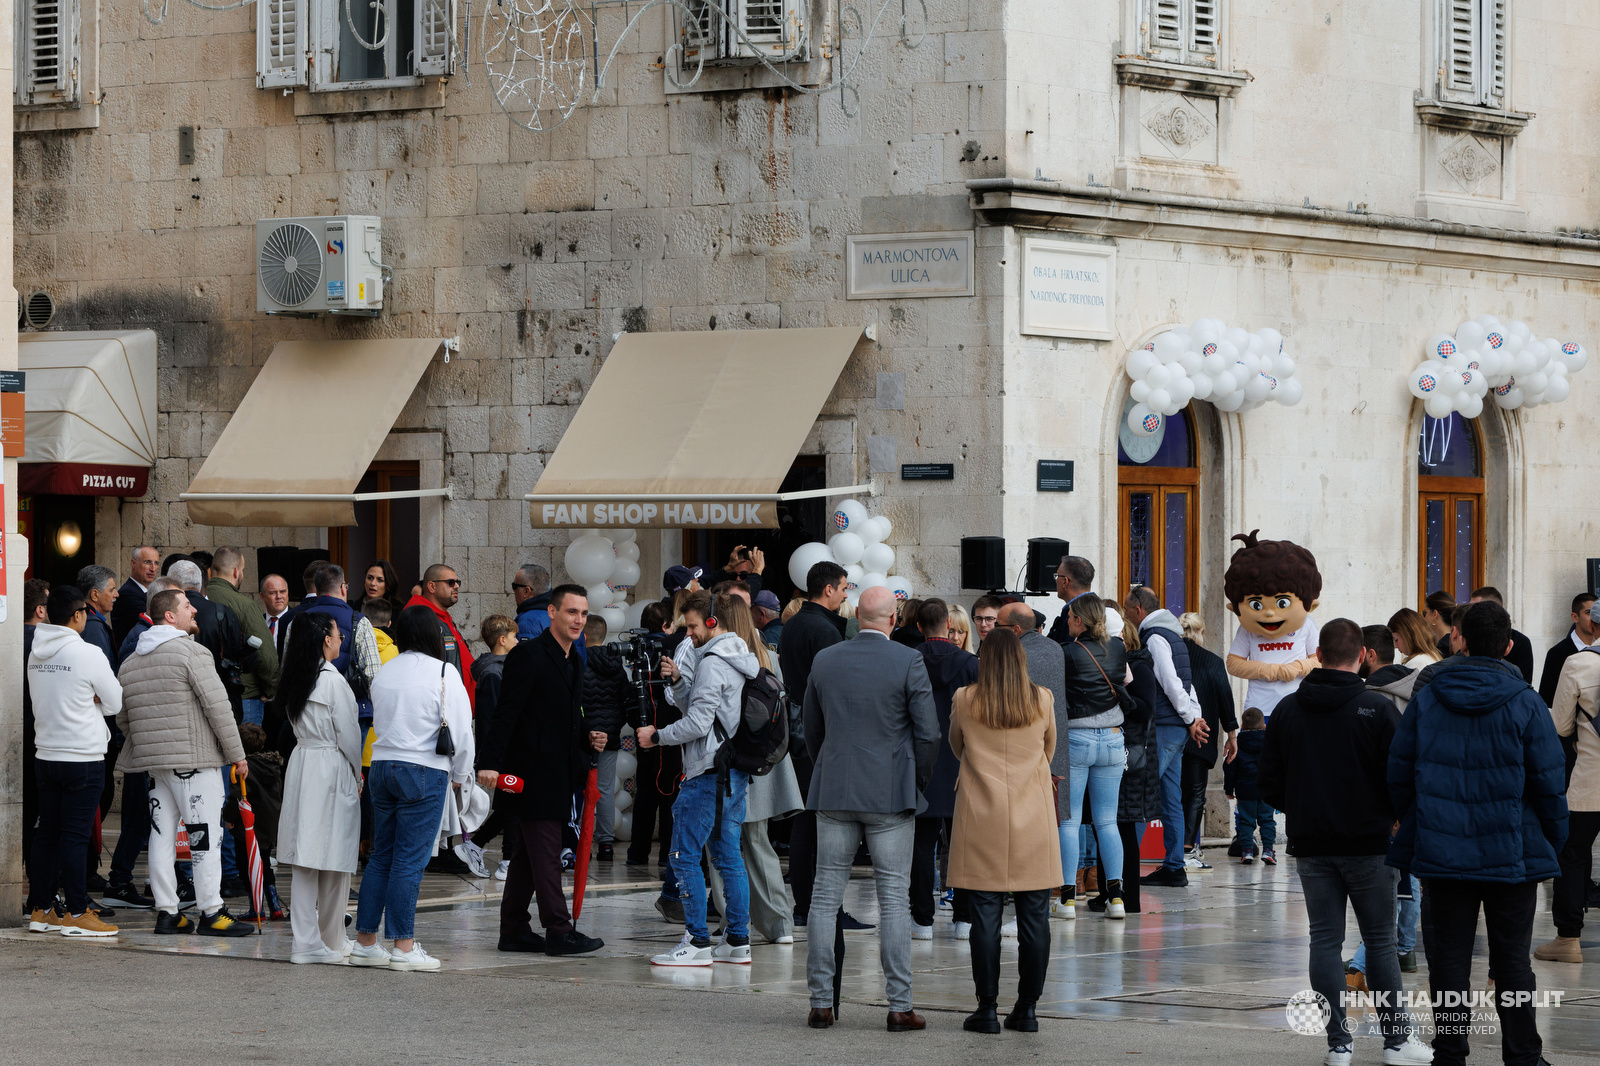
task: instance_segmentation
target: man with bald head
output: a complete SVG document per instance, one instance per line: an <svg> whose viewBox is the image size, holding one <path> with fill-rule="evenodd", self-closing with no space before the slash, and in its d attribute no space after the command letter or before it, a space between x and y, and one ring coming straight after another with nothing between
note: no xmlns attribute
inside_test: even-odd
<svg viewBox="0 0 1600 1066"><path fill-rule="evenodd" d="M855 612L861 628L856 638L821 650L814 659L804 697L804 740L815 763L806 802L817 818L816 878L808 920L807 973L811 1006L808 1024L815 1029L832 1026L835 927L855 854L864 834L873 865L880 913L880 955L889 1005L887 1028L892 1032L923 1030L926 1022L912 1010L910 953L911 929L909 885L914 845L914 817L926 805L921 794L929 779L941 736L929 677L920 652L890 641L897 606L892 591L880 586L863 591Z"/></svg>
<svg viewBox="0 0 1600 1066"><path fill-rule="evenodd" d="M119 648L127 635L138 623L146 605L147 590L150 584L160 573L160 555L156 548L149 546L139 546L134 549L130 557L130 578L121 587L111 611L112 648Z"/></svg>

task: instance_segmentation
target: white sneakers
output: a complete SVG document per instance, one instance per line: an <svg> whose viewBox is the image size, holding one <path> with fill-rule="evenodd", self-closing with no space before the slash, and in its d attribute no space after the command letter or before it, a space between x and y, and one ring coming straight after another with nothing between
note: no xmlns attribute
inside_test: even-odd
<svg viewBox="0 0 1600 1066"><path fill-rule="evenodd" d="M1383 1059L1386 1066L1422 1066L1433 1062L1434 1053L1432 1049L1421 1041L1414 1034L1409 1036L1404 1044L1397 1048L1385 1048Z"/></svg>
<svg viewBox="0 0 1600 1066"><path fill-rule="evenodd" d="M441 965L440 960L429 955L418 941L413 941L413 947L409 952L391 951L388 968L399 971L417 971L422 972L437 971Z"/></svg>
<svg viewBox="0 0 1600 1066"><path fill-rule="evenodd" d="M484 849L472 842L469 837L453 848L454 853L468 866L474 876L482 878L488 876L488 871L484 856Z"/></svg>
<svg viewBox="0 0 1600 1066"><path fill-rule="evenodd" d="M1324 1058L1324 1066L1351 1066L1353 1054L1351 1045L1345 1044L1328 1050Z"/></svg>
<svg viewBox="0 0 1600 1066"><path fill-rule="evenodd" d="M295 964L344 964L347 956L341 951L321 946L310 952L295 952L291 954L291 962Z"/></svg>
<svg viewBox="0 0 1600 1066"><path fill-rule="evenodd" d="M914 922L911 935L913 940L930 941L933 939L933 928L931 924L924 926Z"/></svg>
<svg viewBox="0 0 1600 1066"><path fill-rule="evenodd" d="M343 942L341 955L345 958L349 958L358 944L356 940L346 937Z"/></svg>
<svg viewBox="0 0 1600 1066"><path fill-rule="evenodd" d="M725 940L712 947L712 958L714 962L744 965L749 965L752 961L751 948L748 943L741 945L732 945Z"/></svg>
<svg viewBox="0 0 1600 1066"><path fill-rule="evenodd" d="M501 860L499 863L494 875L495 879L503 881L507 879L510 862L510 860Z"/></svg>
<svg viewBox="0 0 1600 1066"><path fill-rule="evenodd" d="M1018 922L1014 919L1003 924L1001 928L1001 936L1004 937L1014 938L1018 937Z"/></svg>
<svg viewBox="0 0 1600 1066"><path fill-rule="evenodd" d="M357 943L348 956L349 964L354 966L381 967L387 968L390 964L391 951L378 943L366 946Z"/></svg>
<svg viewBox="0 0 1600 1066"><path fill-rule="evenodd" d="M772 942L778 945L792 945L795 943L793 935L782 935Z"/></svg>
<svg viewBox="0 0 1600 1066"><path fill-rule="evenodd" d="M1077 919L1075 904L1075 900L1064 901L1056 898L1051 904L1049 913L1051 918L1071 921Z"/></svg>
<svg viewBox="0 0 1600 1066"><path fill-rule="evenodd" d="M668 967L709 967L715 962L714 949L710 944L703 948L694 946L689 935L685 933L677 946L666 953L656 955L651 958L652 965ZM748 948L746 947L747 958L748 962Z"/></svg>
<svg viewBox="0 0 1600 1066"><path fill-rule="evenodd" d="M971 922L964 922L956 921L952 923L954 938L958 940L970 940L971 930Z"/></svg>

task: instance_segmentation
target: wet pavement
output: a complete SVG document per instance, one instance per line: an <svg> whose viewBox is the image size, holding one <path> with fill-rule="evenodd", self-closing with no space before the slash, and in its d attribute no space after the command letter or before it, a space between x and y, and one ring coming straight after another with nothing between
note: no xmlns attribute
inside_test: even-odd
<svg viewBox="0 0 1600 1066"><path fill-rule="evenodd" d="M1243 866L1216 846L1205 853L1215 869L1191 871L1187 889L1144 888L1144 912L1116 922L1092 913L1073 921L1051 920L1052 950L1047 985L1037 1009L1042 1016L1133 1020L1282 1031L1288 1046L1311 1055L1319 1045L1289 1029L1283 1007L1290 996L1306 988L1307 922L1292 857L1275 866ZM766 944L754 936L753 965L686 969L652 968L647 957L676 943L683 930L665 923L652 906L660 884L654 867L626 867L621 846L613 863L594 862L579 929L606 941L602 951L577 959L497 952L500 881L427 873L417 916L417 937L447 970L500 979L534 978L624 986L677 987L792 997L797 1018L807 1009L804 929L797 930L795 945ZM1564 992L1560 1007L1538 1011L1547 1056L1596 1055L1600 1050L1600 936L1582 942L1591 961L1578 965L1533 961L1540 989ZM114 920L123 930L114 940L76 942L87 949L208 955L286 963L291 952L288 922L266 922L262 936L233 940L153 936L151 912L119 909ZM973 1004L968 945L953 938L949 907L940 907L932 941L913 941L914 997L918 1010L966 1012ZM884 1000L876 930L848 933L842 1013L883 1010ZM865 922L877 920L869 867L857 867L846 898L846 909ZM1002 1005L1015 993L1015 940L1004 941ZM1533 937L1536 945L1553 936L1546 885ZM1425 991L1428 972L1419 941L1417 973L1404 975L1406 988ZM1474 987L1486 987L1486 958L1481 926ZM1497 1057L1489 1039L1477 1038L1479 1056L1490 1062ZM0 932L0 941L39 936L11 928ZM1346 941L1347 958L1358 944L1352 916ZM279 886L291 907L286 869ZM492 871L499 855L493 847L486 854ZM243 912L242 900L231 900L230 910Z"/></svg>

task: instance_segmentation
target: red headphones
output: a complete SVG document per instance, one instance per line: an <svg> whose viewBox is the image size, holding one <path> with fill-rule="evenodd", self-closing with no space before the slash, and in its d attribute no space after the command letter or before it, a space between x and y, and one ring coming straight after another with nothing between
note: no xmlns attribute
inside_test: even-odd
<svg viewBox="0 0 1600 1066"><path fill-rule="evenodd" d="M715 629L718 624L717 618L713 616L705 619L704 625L708 629Z"/></svg>

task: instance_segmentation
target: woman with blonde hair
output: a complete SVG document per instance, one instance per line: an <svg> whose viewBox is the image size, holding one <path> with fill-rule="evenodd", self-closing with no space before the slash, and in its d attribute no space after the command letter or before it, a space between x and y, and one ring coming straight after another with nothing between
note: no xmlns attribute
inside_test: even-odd
<svg viewBox="0 0 1600 1066"><path fill-rule="evenodd" d="M958 604L951 604L948 609L948 620L950 633L949 640L958 647L970 653L976 653L977 649L973 642L973 626L969 613Z"/></svg>
<svg viewBox="0 0 1600 1066"><path fill-rule="evenodd" d="M1011 893L1016 906L1020 978L1016 1005L1005 1020L1005 1028L1036 1033L1035 1005L1042 991L1048 965L1050 897L1061 881L1060 852L1050 765L1057 738L1051 691L1031 682L1020 638L1009 629L997 627L980 647L978 681L957 691L953 701L949 745L963 764L958 778L948 883L970 892L972 967L979 1008L963 1022L967 1032L999 1033L1001 1026L998 1016L1001 923L1005 893Z"/></svg>
<svg viewBox="0 0 1600 1066"><path fill-rule="evenodd" d="M1409 608L1402 608L1391 616L1387 624L1394 638L1397 651L1401 654L1400 665L1414 669L1419 669L1439 660L1435 639L1429 626L1421 614Z"/></svg>

